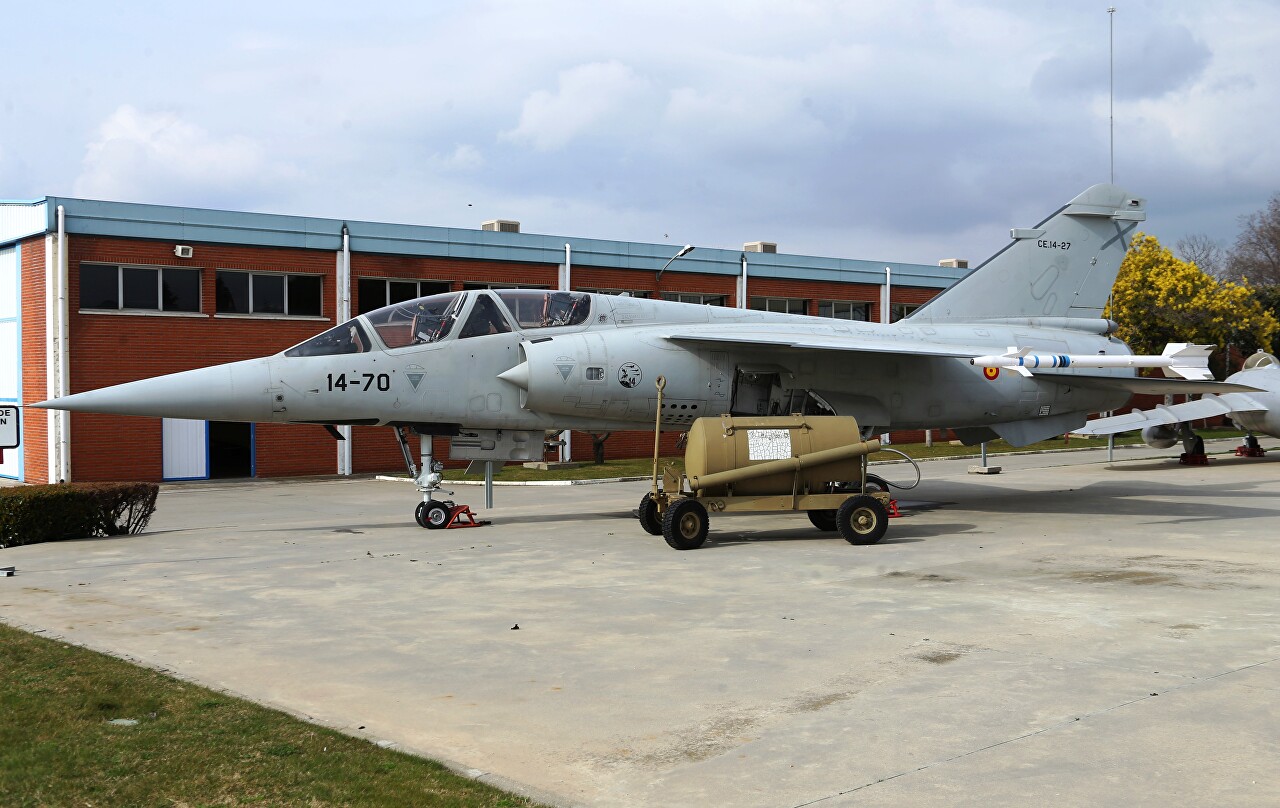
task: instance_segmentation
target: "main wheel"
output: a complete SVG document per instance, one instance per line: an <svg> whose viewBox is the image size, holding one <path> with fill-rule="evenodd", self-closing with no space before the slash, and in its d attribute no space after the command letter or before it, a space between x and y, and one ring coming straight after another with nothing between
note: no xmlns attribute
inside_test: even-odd
<svg viewBox="0 0 1280 808"><path fill-rule="evenodd" d="M708 516L705 508L694 499L682 499L671 504L663 515L662 526L662 534L668 545L677 550L689 550L698 548L705 542L708 532Z"/></svg>
<svg viewBox="0 0 1280 808"><path fill-rule="evenodd" d="M817 529L828 532L833 532L837 530L836 510L810 510L806 512L808 517L811 522Z"/></svg>
<svg viewBox="0 0 1280 808"><path fill-rule="evenodd" d="M652 535L663 535L663 529L661 516L658 512L656 503L652 498L651 494L645 494L638 508L638 517L643 530Z"/></svg>
<svg viewBox="0 0 1280 808"><path fill-rule="evenodd" d="M837 527L841 535L850 543L856 545L868 545L878 543L885 534L888 524L888 514L883 504L877 499L868 495L858 495L843 501L836 513Z"/></svg>
<svg viewBox="0 0 1280 808"><path fill-rule="evenodd" d="M446 526L449 520L449 509L441 503L432 501L429 505L426 501L419 504L415 512L415 518L419 525L428 529L440 529Z"/></svg>

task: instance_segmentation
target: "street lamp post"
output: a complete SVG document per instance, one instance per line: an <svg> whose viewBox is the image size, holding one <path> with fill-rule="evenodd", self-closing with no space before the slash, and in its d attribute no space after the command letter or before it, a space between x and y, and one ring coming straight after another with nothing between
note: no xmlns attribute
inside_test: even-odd
<svg viewBox="0 0 1280 808"><path fill-rule="evenodd" d="M685 245L663 265L661 269L657 271L655 278L655 285L659 284L662 276L666 269L676 260L692 252L696 248L692 245Z"/></svg>

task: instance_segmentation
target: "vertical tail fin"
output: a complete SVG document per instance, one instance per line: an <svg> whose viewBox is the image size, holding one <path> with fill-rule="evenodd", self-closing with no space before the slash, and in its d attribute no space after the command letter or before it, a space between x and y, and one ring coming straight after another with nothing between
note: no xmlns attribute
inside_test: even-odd
<svg viewBox="0 0 1280 808"><path fill-rule="evenodd" d="M1145 219L1145 200L1130 196L1121 188L1103 183L1091 187L1033 228L1016 228L1011 231L1012 242L910 316L913 321L957 321L1044 317L1100 318L1136 225Z"/></svg>

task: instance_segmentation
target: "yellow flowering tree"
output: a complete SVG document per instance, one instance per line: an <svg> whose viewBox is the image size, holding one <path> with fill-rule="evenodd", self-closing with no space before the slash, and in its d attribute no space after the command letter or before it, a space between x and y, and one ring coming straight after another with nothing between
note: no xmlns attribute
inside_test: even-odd
<svg viewBox="0 0 1280 808"><path fill-rule="evenodd" d="M1257 348L1270 351L1272 339L1280 329L1280 323L1272 313L1265 309L1246 280L1237 283L1215 279L1192 263L1178 259L1154 237L1139 233L1135 237L1122 264L1105 314L1121 325L1117 334L1138 354L1159 354L1168 342L1187 342L1216 345L1222 348L1230 344L1248 353Z"/></svg>

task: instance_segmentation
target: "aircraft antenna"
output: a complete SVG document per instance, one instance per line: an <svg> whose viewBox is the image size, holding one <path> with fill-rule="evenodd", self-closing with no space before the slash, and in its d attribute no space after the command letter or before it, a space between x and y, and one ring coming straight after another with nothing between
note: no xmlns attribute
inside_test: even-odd
<svg viewBox="0 0 1280 808"><path fill-rule="evenodd" d="M1110 104L1110 181L1113 185L1115 181L1114 170L1114 21L1115 7L1108 7L1110 35L1110 46L1109 50L1110 60L1110 96L1109 100Z"/></svg>

